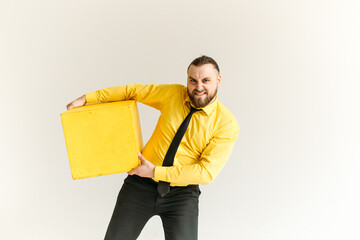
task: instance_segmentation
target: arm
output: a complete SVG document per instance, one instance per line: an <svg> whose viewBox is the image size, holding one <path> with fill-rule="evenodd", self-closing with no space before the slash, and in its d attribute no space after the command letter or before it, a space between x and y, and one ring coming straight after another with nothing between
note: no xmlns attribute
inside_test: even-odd
<svg viewBox="0 0 360 240"><path fill-rule="evenodd" d="M239 127L236 121L233 121L219 129L204 150L200 158L199 162L191 165L166 167L160 166L155 166L155 178L159 180L181 184L208 184L214 180L224 166L231 153L239 132Z"/></svg>
<svg viewBox="0 0 360 240"><path fill-rule="evenodd" d="M162 101L165 99L169 92L169 85L165 84L150 84L146 85L138 84L131 84L123 86L110 87L91 92L88 93L75 100L67 105L67 109L70 110L71 108L83 106L87 103L107 102L127 100L134 100L155 108L161 110Z"/></svg>
<svg viewBox="0 0 360 240"><path fill-rule="evenodd" d="M107 102L127 100L134 100L155 108L161 111L163 101L165 101L171 89L176 89L172 85L166 84L149 84L145 85L139 84L130 84L125 86L111 87L102 89L92 92L86 94L86 101L90 103L101 102Z"/></svg>

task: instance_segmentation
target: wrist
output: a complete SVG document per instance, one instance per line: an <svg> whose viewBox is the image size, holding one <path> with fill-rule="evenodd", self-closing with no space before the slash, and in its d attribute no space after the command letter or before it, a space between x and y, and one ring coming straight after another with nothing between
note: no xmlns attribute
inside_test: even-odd
<svg viewBox="0 0 360 240"><path fill-rule="evenodd" d="M153 165L152 168L152 174L151 178L154 178L155 176L155 165Z"/></svg>

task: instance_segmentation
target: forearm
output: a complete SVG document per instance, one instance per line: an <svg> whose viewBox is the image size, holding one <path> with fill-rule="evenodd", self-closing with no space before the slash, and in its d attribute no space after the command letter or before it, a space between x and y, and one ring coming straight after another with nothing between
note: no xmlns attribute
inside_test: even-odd
<svg viewBox="0 0 360 240"><path fill-rule="evenodd" d="M175 87L170 87L170 85L152 84L145 85L139 84L131 84L123 86L110 87L87 93L86 96L86 101L90 103L103 102L108 102L128 100L134 100L155 108L159 110L161 109L162 103L167 97L169 93L169 89L177 90Z"/></svg>
<svg viewBox="0 0 360 240"><path fill-rule="evenodd" d="M92 92L86 93L86 100L88 103L107 102L118 101L127 100L131 98L127 96L127 91L126 86L119 86L115 87L111 87L105 88Z"/></svg>
<svg viewBox="0 0 360 240"><path fill-rule="evenodd" d="M229 125L214 137L203 151L198 161L188 165L176 165L169 167L157 166L155 169L155 179L181 185L194 184L208 184L212 182L224 167L231 154L233 148L238 135L239 128L236 122L231 125Z"/></svg>
<svg viewBox="0 0 360 240"><path fill-rule="evenodd" d="M220 171L222 169L209 169L200 162L195 164L182 166L178 166L164 167L161 166L155 167L155 179L168 182L173 183L184 185L193 184L207 184L211 183Z"/></svg>

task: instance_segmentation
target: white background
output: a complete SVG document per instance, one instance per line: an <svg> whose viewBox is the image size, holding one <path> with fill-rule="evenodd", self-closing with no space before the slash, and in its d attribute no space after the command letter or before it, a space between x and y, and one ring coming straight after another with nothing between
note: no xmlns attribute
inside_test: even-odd
<svg viewBox="0 0 360 240"><path fill-rule="evenodd" d="M59 113L66 111L66 104L85 93L106 87L135 83L186 83L186 69L190 61L204 53L218 61L223 79L218 98L233 112L240 125L240 134L231 157L220 175L209 185L201 187L199 227L199 239L281 240L360 239L359 226L360 141L359 86L360 46L359 22L360 2L356 0L329 0L175 1L171 0L105 1L55 1L51 0L17 1L0 1L0 98L1 104L0 167L0 239L73 240L94 240L103 238L114 207L116 198L126 173L73 181L71 175ZM146 143L154 129L159 112L139 103L143 135ZM148 222L139 239L164 239L160 218L155 217Z"/></svg>

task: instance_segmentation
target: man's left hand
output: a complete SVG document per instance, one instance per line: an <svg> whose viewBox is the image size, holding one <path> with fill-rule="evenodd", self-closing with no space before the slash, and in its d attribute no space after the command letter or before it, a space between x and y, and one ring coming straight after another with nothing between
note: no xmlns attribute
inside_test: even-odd
<svg viewBox="0 0 360 240"><path fill-rule="evenodd" d="M141 153L139 153L138 156L141 162L141 165L135 168L128 172L129 175L133 175L134 174L143 177L152 178L154 177L155 165L154 165L143 157Z"/></svg>

